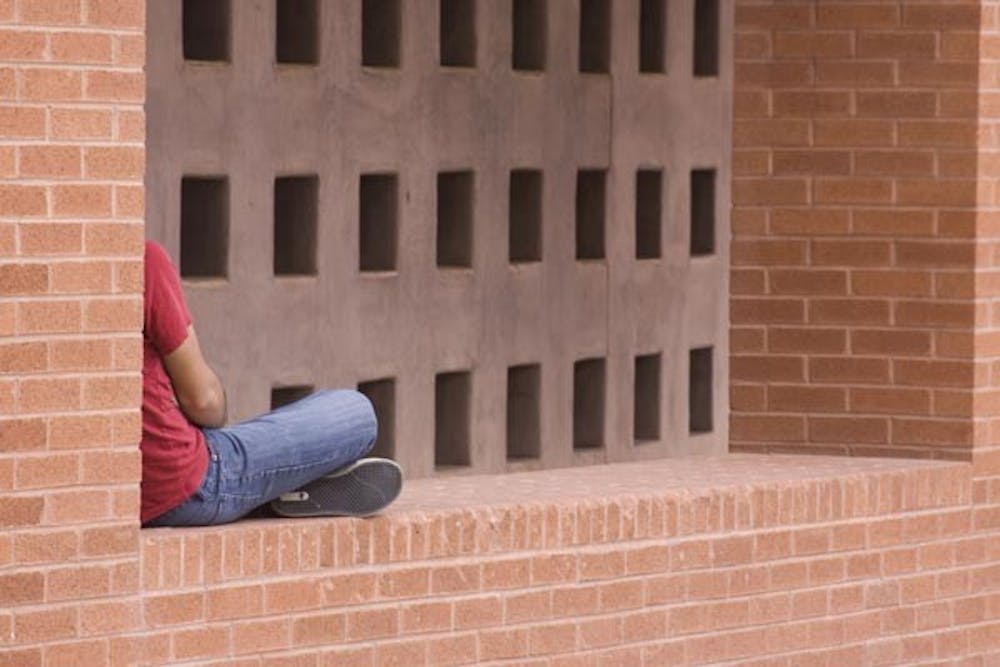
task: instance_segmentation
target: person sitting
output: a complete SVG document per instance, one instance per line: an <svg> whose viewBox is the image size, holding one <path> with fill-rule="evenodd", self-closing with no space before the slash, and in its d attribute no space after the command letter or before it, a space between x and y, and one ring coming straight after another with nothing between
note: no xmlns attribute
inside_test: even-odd
<svg viewBox="0 0 1000 667"><path fill-rule="evenodd" d="M227 426L226 398L221 382L203 356L175 266L163 246L147 240L145 248L143 355L141 521L145 527L214 525L234 521L265 505L280 516L366 516L379 512L396 499L402 487L401 467L387 458L365 458L377 438L377 420L369 399L354 390L323 390L248 421Z"/></svg>

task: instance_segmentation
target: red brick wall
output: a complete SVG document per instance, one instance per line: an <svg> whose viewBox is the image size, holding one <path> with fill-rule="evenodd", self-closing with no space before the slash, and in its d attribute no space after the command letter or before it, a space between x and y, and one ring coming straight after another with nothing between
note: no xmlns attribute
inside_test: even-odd
<svg viewBox="0 0 1000 667"><path fill-rule="evenodd" d="M845 458L785 457L766 466L758 457L621 465L605 470L616 489L633 487L651 471L663 480L664 491L623 493L596 484L589 497L531 499L514 489L505 504L481 507L468 489L443 502L432 481L417 480L404 510L371 521L247 522L221 530L152 531L143 537L142 570L146 659L156 664L358 667L472 665L535 667L659 667L701 664L844 667L858 665L993 665L1000 655L1000 575L998 535L977 529L968 464L866 463ZM535 489L560 489L574 477L574 471L548 471ZM489 498L505 481L484 478L478 483ZM738 484L707 486L713 478L737 478Z"/></svg>
<svg viewBox="0 0 1000 667"><path fill-rule="evenodd" d="M996 116L998 3L969 1L831 2L738 0L736 13L734 119L734 189L731 309L731 450L816 452L965 459L975 463L969 539L985 539L988 601L977 623L986 622L993 639L988 652L968 664L990 664L997 659L996 602L1000 494L998 434L997 257ZM962 613L944 620L955 624L951 655L941 653L942 642L923 643L926 653L869 656L875 663L913 664L925 659L955 660L985 628L960 629ZM892 612L913 634L902 641L910 649L921 645L922 612ZM953 611L979 603L956 599ZM882 621L882 633L896 623Z"/></svg>
<svg viewBox="0 0 1000 667"><path fill-rule="evenodd" d="M976 468L982 474L1000 476L1000 383L1000 272L1000 188L1000 77L1000 2L991 0L982 4L982 26L979 43L980 74L978 115L979 127L978 193L979 199L976 221L979 260L975 280L975 295L984 315L976 329L975 352L977 361L989 370L982 375L974 406L978 436L975 454Z"/></svg>
<svg viewBox="0 0 1000 667"><path fill-rule="evenodd" d="M990 384L991 364L974 355L974 346L989 339L974 335L992 318L988 304L977 298L977 263L989 258L991 248L977 237L977 98L980 8L978 2L852 2L797 0L770 2L739 1L736 10L731 342L732 449L762 451L791 450L969 459L974 443L987 435L973 415L988 395L975 391Z"/></svg>
<svg viewBox="0 0 1000 667"><path fill-rule="evenodd" d="M443 510L415 492L407 509L373 521L248 522L217 529L137 531L144 131L143 0L0 0L0 667L51 665L205 664L286 667L489 664L528 667L694 664L728 661L764 666L921 663L989 666L1000 660L1000 471L996 447L995 258L994 94L998 12L995 2L738 1L732 354L734 449L880 453L973 459L976 466L741 456L693 462L685 481L706 473L714 483L682 490L636 493L622 468L601 468L628 492L608 493L603 482L584 498L522 498L485 509L473 498ZM682 462L645 463L638 471L660 465L664 483Z"/></svg>
<svg viewBox="0 0 1000 667"><path fill-rule="evenodd" d="M112 636L135 626L138 584L138 456L141 338L144 139L144 4L142 0L0 0L0 664L27 667L39 664L101 664Z"/></svg>

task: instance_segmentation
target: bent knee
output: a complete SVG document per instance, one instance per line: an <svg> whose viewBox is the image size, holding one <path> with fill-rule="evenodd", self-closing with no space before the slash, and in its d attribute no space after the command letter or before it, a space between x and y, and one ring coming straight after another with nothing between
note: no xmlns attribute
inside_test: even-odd
<svg viewBox="0 0 1000 667"><path fill-rule="evenodd" d="M321 393L336 406L336 412L351 424L352 429L355 429L362 448L360 456L364 455L373 447L378 434L378 425L374 406L368 397L359 391L348 389L328 390Z"/></svg>

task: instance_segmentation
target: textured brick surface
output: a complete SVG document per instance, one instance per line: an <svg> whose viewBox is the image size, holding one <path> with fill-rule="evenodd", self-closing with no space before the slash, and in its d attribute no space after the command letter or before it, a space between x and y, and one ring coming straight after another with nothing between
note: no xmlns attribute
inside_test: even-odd
<svg viewBox="0 0 1000 667"><path fill-rule="evenodd" d="M731 331L732 446L738 450L803 451L965 458L990 439L985 428L975 430L974 400L989 388L989 361L973 351L991 308L978 284L979 269L989 272L990 242L977 218L991 194L984 174L975 100L981 89L979 32L982 14L985 46L996 9L991 3L938 3L915 0L896 3L815 2L803 0L782 3L747 1L737 3L735 36L734 159Z"/></svg>
<svg viewBox="0 0 1000 667"><path fill-rule="evenodd" d="M952 660L984 665L997 658L996 524L991 512L972 503L973 481L968 464L822 457L737 455L506 475L412 481L390 513L372 520L252 521L220 529L148 531L142 535L142 576L149 659L179 664L232 664L236 656L258 653L263 664L343 665L659 665L704 664L911 664ZM988 502L996 505L998 488L992 484Z"/></svg>
<svg viewBox="0 0 1000 667"><path fill-rule="evenodd" d="M142 116L142 61L125 61L126 46L143 37L143 1L100 2L19 0L0 4L0 344L0 665L99 665L108 663L110 637L139 628L138 480L139 468L138 438L141 282L131 279L141 267L143 210L122 205L143 183L144 135L123 132ZM138 83L138 96L101 95L98 81L122 77Z"/></svg>
<svg viewBox="0 0 1000 667"><path fill-rule="evenodd" d="M475 664L542 667L632 665L994 665L1000 658L1000 461L995 444L995 131L996 2L737 1L732 292L732 431L738 448L963 458L965 463L740 454L496 477L468 476L413 481L391 513L373 520L253 521L216 529L138 531L138 312L144 227L143 2L136 0L0 0L0 665L428 666ZM644 131L660 127L657 91L637 81L646 109L632 109ZM663 276L638 270L615 278L656 288ZM687 25L689 3L671 3L671 31ZM619 357L650 332L637 331L609 346ZM669 47L680 63L691 54L676 38ZM615 16L631 16L638 3L614 3ZM614 432L627 433L630 419L618 417ZM650 304L613 304L628 313ZM629 146L613 164L636 157Z"/></svg>
<svg viewBox="0 0 1000 667"><path fill-rule="evenodd" d="M998 90L996 75L1000 68L1000 51L996 48L1000 37L1000 2L985 2L982 8L982 29L980 47L979 164L979 205L975 222L977 242L977 269L973 282L965 288L975 291L978 317L975 337L971 344L983 372L977 375L977 392L973 404L977 425L977 443L975 455L978 470L994 476L1000 475L1000 447L998 443L1000 408L999 396L1000 380L996 372L1000 349L997 345L997 312L999 295L997 277L998 258L995 251L1000 231L996 224L999 204L997 158L1000 153L1000 137L997 133L1000 110L996 103Z"/></svg>

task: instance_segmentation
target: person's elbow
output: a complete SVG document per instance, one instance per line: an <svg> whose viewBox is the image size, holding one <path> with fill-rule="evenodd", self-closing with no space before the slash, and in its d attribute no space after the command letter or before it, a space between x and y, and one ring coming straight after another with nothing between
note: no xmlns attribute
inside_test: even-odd
<svg viewBox="0 0 1000 667"><path fill-rule="evenodd" d="M180 408L191 422L206 428L217 428L226 424L226 399L222 383L205 361L200 348L193 326L189 325L188 336L182 344L163 358L164 367L170 378Z"/></svg>
<svg viewBox="0 0 1000 667"><path fill-rule="evenodd" d="M226 421L226 400L221 385L214 386L206 387L177 397L181 408L189 420L200 426L208 428L218 428L224 426Z"/></svg>

